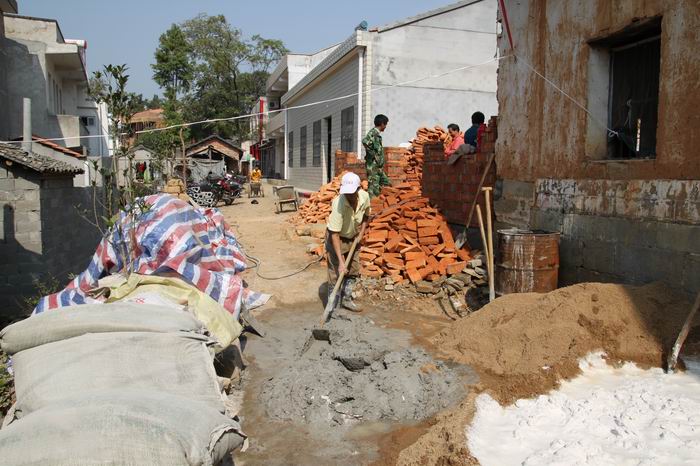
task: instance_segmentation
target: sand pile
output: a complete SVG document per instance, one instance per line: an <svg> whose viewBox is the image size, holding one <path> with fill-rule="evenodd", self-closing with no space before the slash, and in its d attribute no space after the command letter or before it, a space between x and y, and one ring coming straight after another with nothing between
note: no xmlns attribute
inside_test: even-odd
<svg viewBox="0 0 700 466"><path fill-rule="evenodd" d="M620 367L624 361L634 362L641 367L663 367L665 358L691 308L689 297L679 295L658 283L639 287L594 283L586 283L563 288L547 294L528 294L508 295L500 298L439 334L433 341L446 358L471 365L478 372L481 379L478 389L490 395L502 404L507 405L520 398L528 398L543 394L559 386L561 381L580 375L579 360L592 352L605 351L607 362ZM473 394L457 408L441 413L428 431L412 445L401 452L395 462L400 465L469 465L477 463L466 448L464 429L471 421L475 408ZM697 326L689 338L688 347L692 346L698 337Z"/></svg>
<svg viewBox="0 0 700 466"><path fill-rule="evenodd" d="M522 294L508 295L498 299L438 336L436 343L448 357L473 366L481 374L488 391L502 403L541 394L557 386L559 380L579 375L578 360L599 349L605 352L610 362L629 361L645 366L662 367L668 350L672 345L690 309L690 302L659 284L636 287L611 284L587 283L563 288L547 294Z"/></svg>

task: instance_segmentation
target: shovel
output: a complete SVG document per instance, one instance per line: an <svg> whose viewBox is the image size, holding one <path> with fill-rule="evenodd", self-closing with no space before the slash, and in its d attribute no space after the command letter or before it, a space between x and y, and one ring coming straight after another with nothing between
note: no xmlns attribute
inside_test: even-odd
<svg viewBox="0 0 700 466"><path fill-rule="evenodd" d="M675 372L680 351L688 335L694 317L700 307L700 293L698 293L695 302L688 315L672 349L667 362L668 372Z"/></svg>
<svg viewBox="0 0 700 466"><path fill-rule="evenodd" d="M344 271L339 275L335 285L328 299L320 324L319 328L312 329L312 334L307 340L300 351L300 355L303 355L310 347L314 341L325 341L330 342L330 331L322 328L328 320L333 310L334 310L337 294L345 279L346 272ZM345 261L347 265L351 261L358 243L362 236L358 234L352 244Z"/></svg>
<svg viewBox="0 0 700 466"><path fill-rule="evenodd" d="M347 269L347 265L346 267L346 271L342 272L339 276L335 285L328 299L320 324L321 328L327 321L335 306L336 297L338 292L344 281ZM349 264L354 254L357 245L361 239L359 234L358 234L352 244L345 261L346 265Z"/></svg>

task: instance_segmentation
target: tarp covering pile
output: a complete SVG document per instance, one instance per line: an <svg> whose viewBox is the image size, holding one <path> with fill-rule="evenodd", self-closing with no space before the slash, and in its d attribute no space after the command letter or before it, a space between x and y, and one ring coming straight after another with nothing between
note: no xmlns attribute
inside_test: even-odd
<svg viewBox="0 0 700 466"><path fill-rule="evenodd" d="M87 269L79 275L62 291L42 298L35 309L35 315L51 309L106 300L90 297L89 292L97 287L100 279L109 275L128 272L143 275L153 275L179 278L206 294L228 311L237 320L242 307L253 308L265 303L270 296L246 290L239 274L246 268L245 258L237 241L230 231L221 213L216 209L197 209L186 202L168 194L158 194L146 197L136 202L131 212L121 212L117 223L100 243Z"/></svg>

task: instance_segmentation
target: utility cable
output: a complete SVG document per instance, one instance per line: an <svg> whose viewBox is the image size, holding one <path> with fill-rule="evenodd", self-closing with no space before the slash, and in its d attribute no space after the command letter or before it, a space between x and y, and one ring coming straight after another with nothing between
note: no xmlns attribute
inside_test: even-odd
<svg viewBox="0 0 700 466"><path fill-rule="evenodd" d="M276 277L264 276L260 271L261 260L247 253L240 240L243 236L240 231L238 222L230 221L231 228L235 228L236 232L236 240L239 247L247 259L255 264L251 266L247 265L245 270L255 269L256 275L263 280L273 281L291 277L305 271L307 269L312 265L320 262L323 260L323 256L309 262L302 267L291 272Z"/></svg>
<svg viewBox="0 0 700 466"><path fill-rule="evenodd" d="M495 57L477 64L463 66L441 73L429 75L399 83L377 87L361 92L356 92L341 96L332 98L284 108L276 110L272 110L235 116L209 119L172 125L160 128L154 128L146 129L134 132L133 134L144 134L210 123L231 121L274 114L333 102L388 89L405 86L426 80L439 78L462 71L480 67L512 56L511 54L499 57ZM109 134L98 134L94 135L76 136L56 138L42 138L32 142L53 141L63 141L73 139L101 138L112 136ZM19 141L0 141L0 143L16 143ZM121 133L122 137L130 133Z"/></svg>

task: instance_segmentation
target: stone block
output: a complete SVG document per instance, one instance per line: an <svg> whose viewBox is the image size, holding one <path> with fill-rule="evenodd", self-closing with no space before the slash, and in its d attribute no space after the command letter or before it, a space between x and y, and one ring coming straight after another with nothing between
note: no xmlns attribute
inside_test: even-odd
<svg viewBox="0 0 700 466"><path fill-rule="evenodd" d="M560 269L572 269L584 266L583 265L583 243L578 239L566 236L562 236L560 239L560 245L559 249L560 257Z"/></svg>
<svg viewBox="0 0 700 466"><path fill-rule="evenodd" d="M700 226L674 223L670 223L654 222L653 229L653 237L655 246L679 252L685 252L695 254L700 254Z"/></svg>
<svg viewBox="0 0 700 466"><path fill-rule="evenodd" d="M582 246L582 264L583 268L601 273L612 274L617 274L616 254L616 250L618 243L614 241L597 241L583 241L580 243Z"/></svg>
<svg viewBox="0 0 700 466"><path fill-rule="evenodd" d="M700 254L686 254L683 264L683 269L680 281L681 288L693 294L700 292Z"/></svg>
<svg viewBox="0 0 700 466"><path fill-rule="evenodd" d="M525 198L531 200L535 199L535 183L531 183L526 181L510 180L503 180L503 192L502 196L504 199L519 198Z"/></svg>
<svg viewBox="0 0 700 466"><path fill-rule="evenodd" d="M687 254L656 248L643 248L623 245L618 243L615 256L616 274L623 276L625 280L634 283L647 283L653 281L662 281L670 284L675 283L681 283L683 278L683 265Z"/></svg>
<svg viewBox="0 0 700 466"><path fill-rule="evenodd" d="M533 210L531 218L531 229L540 229L552 232L562 232L563 215L559 211L547 210L549 211L537 210Z"/></svg>
<svg viewBox="0 0 700 466"><path fill-rule="evenodd" d="M14 179L15 189L28 190L39 190L40 184L38 180L30 179L22 177Z"/></svg>
<svg viewBox="0 0 700 466"><path fill-rule="evenodd" d="M40 220L28 220L24 221L15 221L15 232L16 234L37 232L41 232L42 224Z"/></svg>
<svg viewBox="0 0 700 466"><path fill-rule="evenodd" d="M15 180L13 179L4 178L0 177L0 191L13 191L15 188Z"/></svg>

